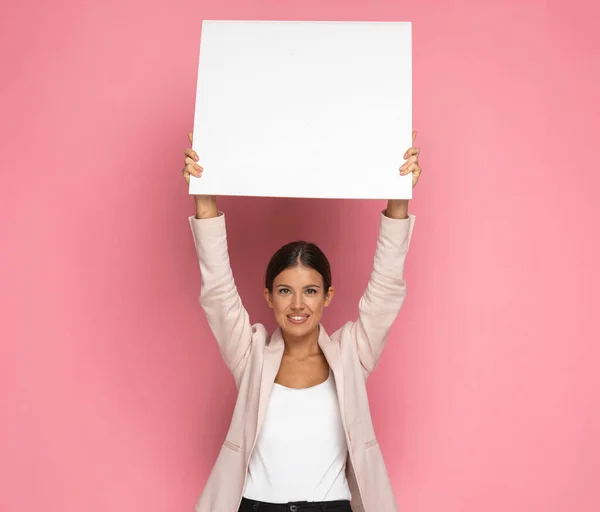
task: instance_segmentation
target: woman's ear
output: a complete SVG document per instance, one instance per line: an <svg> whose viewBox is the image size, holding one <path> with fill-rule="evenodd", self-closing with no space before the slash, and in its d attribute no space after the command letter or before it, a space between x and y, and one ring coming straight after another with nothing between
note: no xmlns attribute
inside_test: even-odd
<svg viewBox="0 0 600 512"><path fill-rule="evenodd" d="M265 288L264 292L265 298L266 301L269 308L273 309L274 305L273 307L272 295L268 288Z"/></svg>
<svg viewBox="0 0 600 512"><path fill-rule="evenodd" d="M324 307L328 307L331 302L333 299L335 292L335 290L333 286L330 286L326 295L325 300Z"/></svg>

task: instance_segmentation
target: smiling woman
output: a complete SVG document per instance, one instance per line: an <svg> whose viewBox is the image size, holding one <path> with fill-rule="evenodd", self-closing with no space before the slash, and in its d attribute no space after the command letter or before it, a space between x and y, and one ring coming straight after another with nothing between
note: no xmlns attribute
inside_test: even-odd
<svg viewBox="0 0 600 512"><path fill-rule="evenodd" d="M270 308L274 310L274 315L286 339L291 345L296 340L304 339L319 328L323 313L323 309L329 305L334 296L334 289L331 285L331 274L329 261L319 247L311 243L300 241L296 241L283 246L272 257L267 268L265 279L265 297Z"/></svg>
<svg viewBox="0 0 600 512"><path fill-rule="evenodd" d="M273 256L266 269L264 296L279 326L270 336L261 323L252 324L238 294L230 267L224 214L218 210L215 196L195 195L196 215L189 218L202 278L200 301L225 362L233 374L239 392L229 430L208 481L196 506L196 512L302 511L307 512L393 512L397 508L370 416L365 381L377 364L392 326L405 299L406 289L403 272L415 218L408 213L408 201L390 200L379 220L380 230L371 278L359 305L359 317L329 336L321 324L324 311L334 297L329 261L316 245L300 240L281 247ZM412 174L413 187L419 179L418 148L409 148L404 155L405 163L399 168L399 175ZM191 174L200 178L204 170L198 163L198 156L191 148L185 150L184 176L188 182Z"/></svg>

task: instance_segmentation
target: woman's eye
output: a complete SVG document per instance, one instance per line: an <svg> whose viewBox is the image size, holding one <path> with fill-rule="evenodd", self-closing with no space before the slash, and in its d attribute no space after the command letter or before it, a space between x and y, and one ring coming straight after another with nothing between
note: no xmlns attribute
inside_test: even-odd
<svg viewBox="0 0 600 512"><path fill-rule="evenodd" d="M279 291L280 294L285 294L289 292L289 289L285 288L280 288Z"/></svg>
<svg viewBox="0 0 600 512"><path fill-rule="evenodd" d="M314 289L308 289L306 290L307 294L311 295L316 293L316 290Z"/></svg>

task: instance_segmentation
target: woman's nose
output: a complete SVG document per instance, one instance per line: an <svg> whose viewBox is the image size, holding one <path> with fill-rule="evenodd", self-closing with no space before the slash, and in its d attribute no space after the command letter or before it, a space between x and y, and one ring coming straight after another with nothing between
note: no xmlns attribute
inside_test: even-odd
<svg viewBox="0 0 600 512"><path fill-rule="evenodd" d="M297 309L302 309L304 306L303 300L303 296L300 294L296 295L294 295L292 299L292 308Z"/></svg>

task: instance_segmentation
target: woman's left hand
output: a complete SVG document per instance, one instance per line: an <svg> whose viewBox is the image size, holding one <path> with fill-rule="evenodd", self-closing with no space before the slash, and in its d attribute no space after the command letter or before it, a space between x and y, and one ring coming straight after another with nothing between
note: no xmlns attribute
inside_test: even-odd
<svg viewBox="0 0 600 512"><path fill-rule="evenodd" d="M410 147L403 156L406 161L400 168L400 175L404 175L412 173L412 187L415 187L419 179L421 172L422 172L420 167L418 158L419 158L420 149L415 147ZM413 144L417 134L417 132L413 130L412 136L412 140Z"/></svg>

